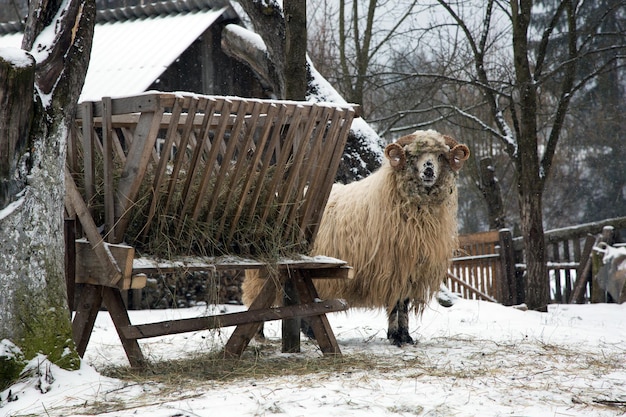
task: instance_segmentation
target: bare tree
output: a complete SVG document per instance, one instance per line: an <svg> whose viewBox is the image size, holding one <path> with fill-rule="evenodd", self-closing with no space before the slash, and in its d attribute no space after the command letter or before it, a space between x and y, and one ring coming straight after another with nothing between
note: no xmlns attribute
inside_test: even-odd
<svg viewBox="0 0 626 417"><path fill-rule="evenodd" d="M544 309L550 299L543 230L543 195L567 117L572 97L616 59L624 59L615 54L605 62L589 42L580 42L579 22L585 17L580 15L579 2L572 0L558 1L550 16L542 26L535 22L531 1L504 1L491 0L474 5L471 11L463 8L468 4L436 0L451 20L436 27L445 27L457 43L452 48L456 54L472 64L471 68L448 55L449 67L457 70L442 74L418 74L426 78L464 86L480 92L483 105L489 109L489 117L485 117L475 108L464 108L451 103L447 108L497 140L513 163L515 170L521 230L524 239L527 272L526 301L531 308ZM510 68L493 60L493 50L504 45L497 40L502 38L502 21L507 21L511 36L507 55L511 57ZM601 14L593 25L587 27L586 37L600 36L597 30L604 18L617 11L613 9ZM586 72L580 71L580 63L585 60L597 60ZM549 52L556 41L566 54L557 56ZM623 36L622 43L611 48L624 50ZM466 47L467 55L462 52Z"/></svg>
<svg viewBox="0 0 626 417"><path fill-rule="evenodd" d="M286 98L288 77L292 77L297 81L299 77L293 77L293 72L287 70L286 40L289 39L283 9L277 1L258 2L242 1L239 3L249 17L260 41L253 41L251 33L239 27L228 25L222 34L222 48L225 52L249 65L270 89L277 98ZM382 145L378 136L362 119L354 119L337 176L338 181L349 182L366 176L378 167L382 160ZM307 75L306 92L306 99L333 102L346 102L318 72L310 61L307 61L305 70Z"/></svg>
<svg viewBox="0 0 626 417"><path fill-rule="evenodd" d="M66 368L77 368L79 360L73 346L70 316L65 288L63 222L65 188L64 183L67 138L73 126L77 101L83 85L89 60L95 17L95 2L91 0L48 1L40 0L31 2L21 49L0 49L0 144L2 158L0 210L0 235L3 239L0 248L0 340L12 352L0 361L10 372L0 372L0 387L7 386L20 370L20 364L40 353L47 355L50 360Z"/></svg>

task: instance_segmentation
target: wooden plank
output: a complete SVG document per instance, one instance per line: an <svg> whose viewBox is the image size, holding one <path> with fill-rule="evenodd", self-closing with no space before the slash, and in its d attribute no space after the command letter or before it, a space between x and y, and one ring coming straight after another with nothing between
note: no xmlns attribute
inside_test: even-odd
<svg viewBox="0 0 626 417"><path fill-rule="evenodd" d="M93 250L99 261L106 271L106 278L109 285L114 285L121 279L122 275L121 271L115 260L111 254L106 248L103 240L86 205L81 196L67 167L65 169L66 197L79 219L85 234L92 245Z"/></svg>
<svg viewBox="0 0 626 417"><path fill-rule="evenodd" d="M131 216L129 209L134 202L148 166L148 162L155 144L160 125L160 118L163 112L162 107L155 112L143 113L136 128L133 142L128 152L128 156L120 177L116 194L115 215L119 219L116 229L115 239L112 243L122 242Z"/></svg>
<svg viewBox="0 0 626 417"><path fill-rule="evenodd" d="M129 317L119 289L110 287L102 287L102 292L103 302L107 309L117 331L130 364L134 368L142 368L146 366L146 361L139 345L137 341L133 339L129 339L125 337L121 329L131 325Z"/></svg>
<svg viewBox="0 0 626 417"><path fill-rule="evenodd" d="M213 112L221 111L227 103L222 100L209 100L207 107L205 111L204 121L193 150L192 157L187 166L187 173L181 194L182 202L180 213L181 215L177 228L177 234L181 233L184 220L188 213L188 208L193 198L190 192L191 187L197 172L204 173L200 168L200 157L203 152L204 141L208 141L210 131L209 120ZM216 160L219 147L212 147L207 158L207 159ZM210 169L208 173L212 172Z"/></svg>
<svg viewBox="0 0 626 417"><path fill-rule="evenodd" d="M497 303L496 299L481 291L466 282L458 277L450 273L447 273L447 277L460 286L471 293L491 302Z"/></svg>
<svg viewBox="0 0 626 417"><path fill-rule="evenodd" d="M288 170L288 165L293 155L292 145L297 131L298 125L303 114L306 110L304 106L298 105L294 112L294 119L291 124L287 125L287 132L284 140L280 141L279 152L274 168L265 199L262 203L263 210L260 221L262 225L265 223L271 211L276 205L276 194L279 189L279 185L283 180L285 172Z"/></svg>
<svg viewBox="0 0 626 417"><path fill-rule="evenodd" d="M317 117L317 125L312 137L310 149L306 156L306 159L299 170L300 174L300 184L298 184L295 192L297 197L301 202L299 207L293 207L289 216L286 220L288 224L297 224L300 229L300 240L304 238L303 227L305 228L309 225L300 221L312 203L314 199L310 198L312 194L307 196L308 189L319 175L318 170L319 170L318 159L322 152L327 123L331 115L332 109L326 106L318 106L322 111Z"/></svg>
<svg viewBox="0 0 626 417"><path fill-rule="evenodd" d="M77 352L79 356L83 357L91 335L93 330L93 327L102 303L102 287L91 285L83 285L81 288L80 297L76 307L76 311L72 323L72 329L73 337L76 347Z"/></svg>
<svg viewBox="0 0 626 417"><path fill-rule="evenodd" d="M262 179L257 173L257 166L260 161L272 127L272 123L265 123L261 130L255 146L255 150L251 160L249 162L249 171L242 190L234 217L229 231L227 240L229 241L233 238L239 219L241 218L245 203L252 186L256 183L258 188ZM278 111L278 106L272 105L267 108L266 118L272 120ZM250 125L251 136L256 133L256 125L252 123ZM248 212L254 212L254 207L247 207Z"/></svg>
<svg viewBox="0 0 626 417"><path fill-rule="evenodd" d="M83 167L85 200L89 205L95 194L95 186L94 177L95 173L94 168L94 152L93 148L94 144L93 131L93 103L89 102L85 102L80 105L80 113L83 119L82 132L83 144L82 142L83 152ZM91 208L89 208L89 213L93 214Z"/></svg>
<svg viewBox="0 0 626 417"><path fill-rule="evenodd" d="M329 312L342 311L348 310L348 305L339 299L283 307L274 307L223 314L194 318L172 320L154 323L126 326L120 330L127 339L139 339L170 335L189 332L235 326L252 322L279 320L299 316L317 315Z"/></svg>
<svg viewBox="0 0 626 417"><path fill-rule="evenodd" d="M142 235L145 237L150 227L156 211L156 206L162 195L160 192L166 170L169 160L169 155L173 147L174 141L177 131L176 126L183 109L183 100L180 99L175 100L171 118L172 124L170 124L166 133L165 141L161 153L154 176L152 186L152 193L150 199L149 208Z"/></svg>
<svg viewBox="0 0 626 417"><path fill-rule="evenodd" d="M108 286L112 286L108 280L106 267L100 261L92 247L91 243L86 240L77 240L74 245L75 251L76 263L75 282L79 283ZM127 245L103 243L102 244L112 255L121 271L122 276L114 286L124 286L123 280L131 281L133 262L135 251L133 247Z"/></svg>
<svg viewBox="0 0 626 417"><path fill-rule="evenodd" d="M257 321L238 325L227 342L224 349L224 358L239 358L251 340L258 332L262 325L263 321ZM258 295L249 307L249 311L257 311L269 308L275 300L278 289L275 280L266 280Z"/></svg>
<svg viewBox="0 0 626 417"><path fill-rule="evenodd" d="M187 271L223 270L236 269L260 269L262 276L266 276L267 263L259 260L233 257L182 257L166 260L162 260L151 258L135 258L133 262L133 273L163 273L174 272L182 270ZM322 279L335 277L343 279L352 277L352 269L347 266L346 262L338 259L326 257L303 257L299 259L280 259L273 266L279 270L290 269L300 269L321 270L311 272L311 276Z"/></svg>
<svg viewBox="0 0 626 417"><path fill-rule="evenodd" d="M280 208L278 218L280 223L286 223L285 232L287 233L291 228L291 223L287 222L290 212L296 212L298 205L293 203L294 201L298 202L300 198L293 198L299 196L298 189L294 190L297 179L303 176L303 162L306 154L310 152L311 136L321 110L319 106L315 106L308 107L303 116L307 119L303 126L292 126L295 132L292 160L287 179L282 181L279 193ZM295 215L290 217L293 219Z"/></svg>
<svg viewBox="0 0 626 417"><path fill-rule="evenodd" d="M111 102L112 106L110 109L112 115L116 115L140 112L156 112L161 106L161 102L160 98L161 94L157 93L152 93L136 96L116 98ZM102 103L104 101L94 102L93 111L93 115L96 117L102 117L104 113Z"/></svg>
<svg viewBox="0 0 626 417"><path fill-rule="evenodd" d="M245 184L249 184L250 178L255 175L256 167L248 159L248 151L253 145L253 139L258 121L262 110L264 106L261 101L249 101L252 106L249 111L251 118L248 120L249 124L245 123L245 119L241 118L241 123L235 128L231 134L231 139L238 138L241 134L243 141L236 140L238 147L238 154L234 169L230 175L230 181L226 188L226 194L223 198L228 202L231 203L229 207L236 213L240 213L242 209L242 205L247 195L247 190L245 186L241 188L239 195L233 195L238 188L238 184L241 180ZM221 239L229 213L223 213L215 237L218 241ZM235 219L231 219L232 226L235 226L239 218L237 215ZM228 241L232 236L228 231Z"/></svg>
<svg viewBox="0 0 626 417"><path fill-rule="evenodd" d="M174 159L174 164L169 179L168 189L166 202L162 213L169 213L169 208L171 204L173 196L176 195L174 191L178 182L178 178L186 158L187 147L193 130L193 125L188 122L185 125L181 134L180 142L178 146L179 150ZM201 99L191 102L188 111L188 115L194 115L198 112L209 110L212 108L213 102L208 100ZM186 169L188 175L194 175L189 171L190 167ZM181 216L184 214L184 210L180 212Z"/></svg>
<svg viewBox="0 0 626 417"><path fill-rule="evenodd" d="M265 181L266 176L271 165L273 148L274 150L280 141L281 129L280 121L284 119L287 110L287 106L281 105L277 114L272 122L272 130L271 135L266 147L262 149L263 155L260 169L257 176L257 180L253 195L250 202L248 214L245 220L246 222L250 222L255 216L257 207L261 194L264 189Z"/></svg>
<svg viewBox="0 0 626 417"><path fill-rule="evenodd" d="M346 109L337 109L338 119L333 118L333 123L330 127L328 135L334 139L334 149L330 152L331 156L330 163L326 165L327 169L322 172L323 177L322 186L317 196L318 203L312 206L313 210L309 217L302 220L301 227L305 237L309 241L313 241L317 232L319 226L319 222L332 187L339 164L341 160L353 117L356 112L351 108Z"/></svg>
<svg viewBox="0 0 626 417"><path fill-rule="evenodd" d="M222 189L222 185L226 179L228 172L231 168L231 163L236 146L238 142L238 136L241 130L243 119L253 104L247 101L240 101L237 111L237 118L240 121L234 125L234 128L231 132L226 149L222 156L221 166L216 176L212 194L208 196L209 198L205 220L210 223L213 218L218 200L223 197ZM223 144L225 136L216 136L215 140L220 140ZM212 163L205 168L211 170ZM218 132L222 132L218 128Z"/></svg>
<svg viewBox="0 0 626 417"><path fill-rule="evenodd" d="M104 97L102 100L103 124L102 132L103 150L103 156L104 200L105 234L105 239L110 242L115 240L115 222L114 199L115 192L113 186L113 157L112 134L112 128L110 122L111 97Z"/></svg>
<svg viewBox="0 0 626 417"><path fill-rule="evenodd" d="M321 350L325 356L341 355L341 351L328 320L325 314L311 315L309 321L317 342ZM299 270L291 277L300 297L300 302L304 304L308 304L320 298L306 270Z"/></svg>
<svg viewBox="0 0 626 417"><path fill-rule="evenodd" d="M592 266L592 256L591 256L596 239L593 235L588 235L585 240L584 246L576 276L576 281L570 298L568 303L582 303L584 298L585 289L588 281L589 281L588 276Z"/></svg>

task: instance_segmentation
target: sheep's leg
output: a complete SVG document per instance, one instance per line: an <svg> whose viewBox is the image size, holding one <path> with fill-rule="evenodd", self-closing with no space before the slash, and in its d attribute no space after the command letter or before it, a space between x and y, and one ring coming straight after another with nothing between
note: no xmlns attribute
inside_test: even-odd
<svg viewBox="0 0 626 417"><path fill-rule="evenodd" d="M407 299L403 301L398 301L388 315L388 332L387 337L390 341L393 344L400 347L404 344L413 344L414 342L409 333L409 329L408 308L410 300Z"/></svg>

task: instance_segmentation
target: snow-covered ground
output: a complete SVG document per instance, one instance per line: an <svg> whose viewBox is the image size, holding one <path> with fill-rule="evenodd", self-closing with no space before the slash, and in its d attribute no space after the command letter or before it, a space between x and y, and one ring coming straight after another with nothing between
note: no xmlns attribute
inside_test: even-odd
<svg viewBox="0 0 626 417"><path fill-rule="evenodd" d="M386 320L384 312L371 310L352 310L347 313L334 313L329 317L346 361L344 367L333 366L332 360L323 360L315 345L303 340L302 354L280 354L280 323L274 321L265 327L269 342L258 348L266 353L260 361L282 356L304 361L319 361L318 371L296 376L291 371L276 377L255 377L252 369L249 376L237 379L178 382L173 385L162 381L157 383L144 376L135 380L120 380L104 376L98 371L112 365L126 365L127 361L108 315L100 312L81 371L67 372L54 367L49 370L54 379L45 395L36 389L33 379L13 386L10 394L18 400L6 402L8 391L1 393L0 416L83 416L87 415L173 417L220 416L539 416L617 416L626 413L626 305L552 305L547 313L520 310L486 302L459 300L449 309L432 302L420 320L412 317L411 330L417 345L400 348L389 345L385 338ZM193 355L222 346L230 331L199 332L142 341L144 353L156 362ZM187 309L130 312L133 323L202 315L206 307ZM226 306L230 312L241 308Z"/></svg>

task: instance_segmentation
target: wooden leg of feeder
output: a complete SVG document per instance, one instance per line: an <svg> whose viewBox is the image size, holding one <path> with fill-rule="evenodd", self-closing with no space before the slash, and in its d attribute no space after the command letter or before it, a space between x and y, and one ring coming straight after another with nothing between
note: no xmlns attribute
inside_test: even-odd
<svg viewBox="0 0 626 417"><path fill-rule="evenodd" d="M239 358L252 339L262 326L263 322L254 322L239 325L235 328L224 349L224 358ZM250 306L248 311L268 308L272 305L276 298L277 288L276 283L271 278L267 278L264 285L256 298Z"/></svg>
<svg viewBox="0 0 626 417"><path fill-rule="evenodd" d="M325 314L309 317L310 325L321 350L324 355L341 355L340 349L328 320ZM319 297L312 280L307 271L303 270L299 270L293 275L292 279L299 294L301 303L311 303L320 298Z"/></svg>
<svg viewBox="0 0 626 417"><path fill-rule="evenodd" d="M120 290L116 288L108 287L104 287L102 293L104 303L110 315L115 326L131 366L137 368L145 367L146 363L140 347L136 339L127 339L119 329L131 325L127 310L124 303Z"/></svg>
<svg viewBox="0 0 626 417"><path fill-rule="evenodd" d="M300 353L300 328L301 320L298 316L293 318L284 318L282 321L282 353ZM283 305L286 306L295 305L300 303L298 292L293 281L288 276L283 285L284 292L283 297Z"/></svg>
<svg viewBox="0 0 626 417"><path fill-rule="evenodd" d="M82 358L86 350L94 325L98 312L102 304L102 288L104 287L89 284L85 284L81 286L80 299L76 306L76 312L72 324L73 336L77 352Z"/></svg>

